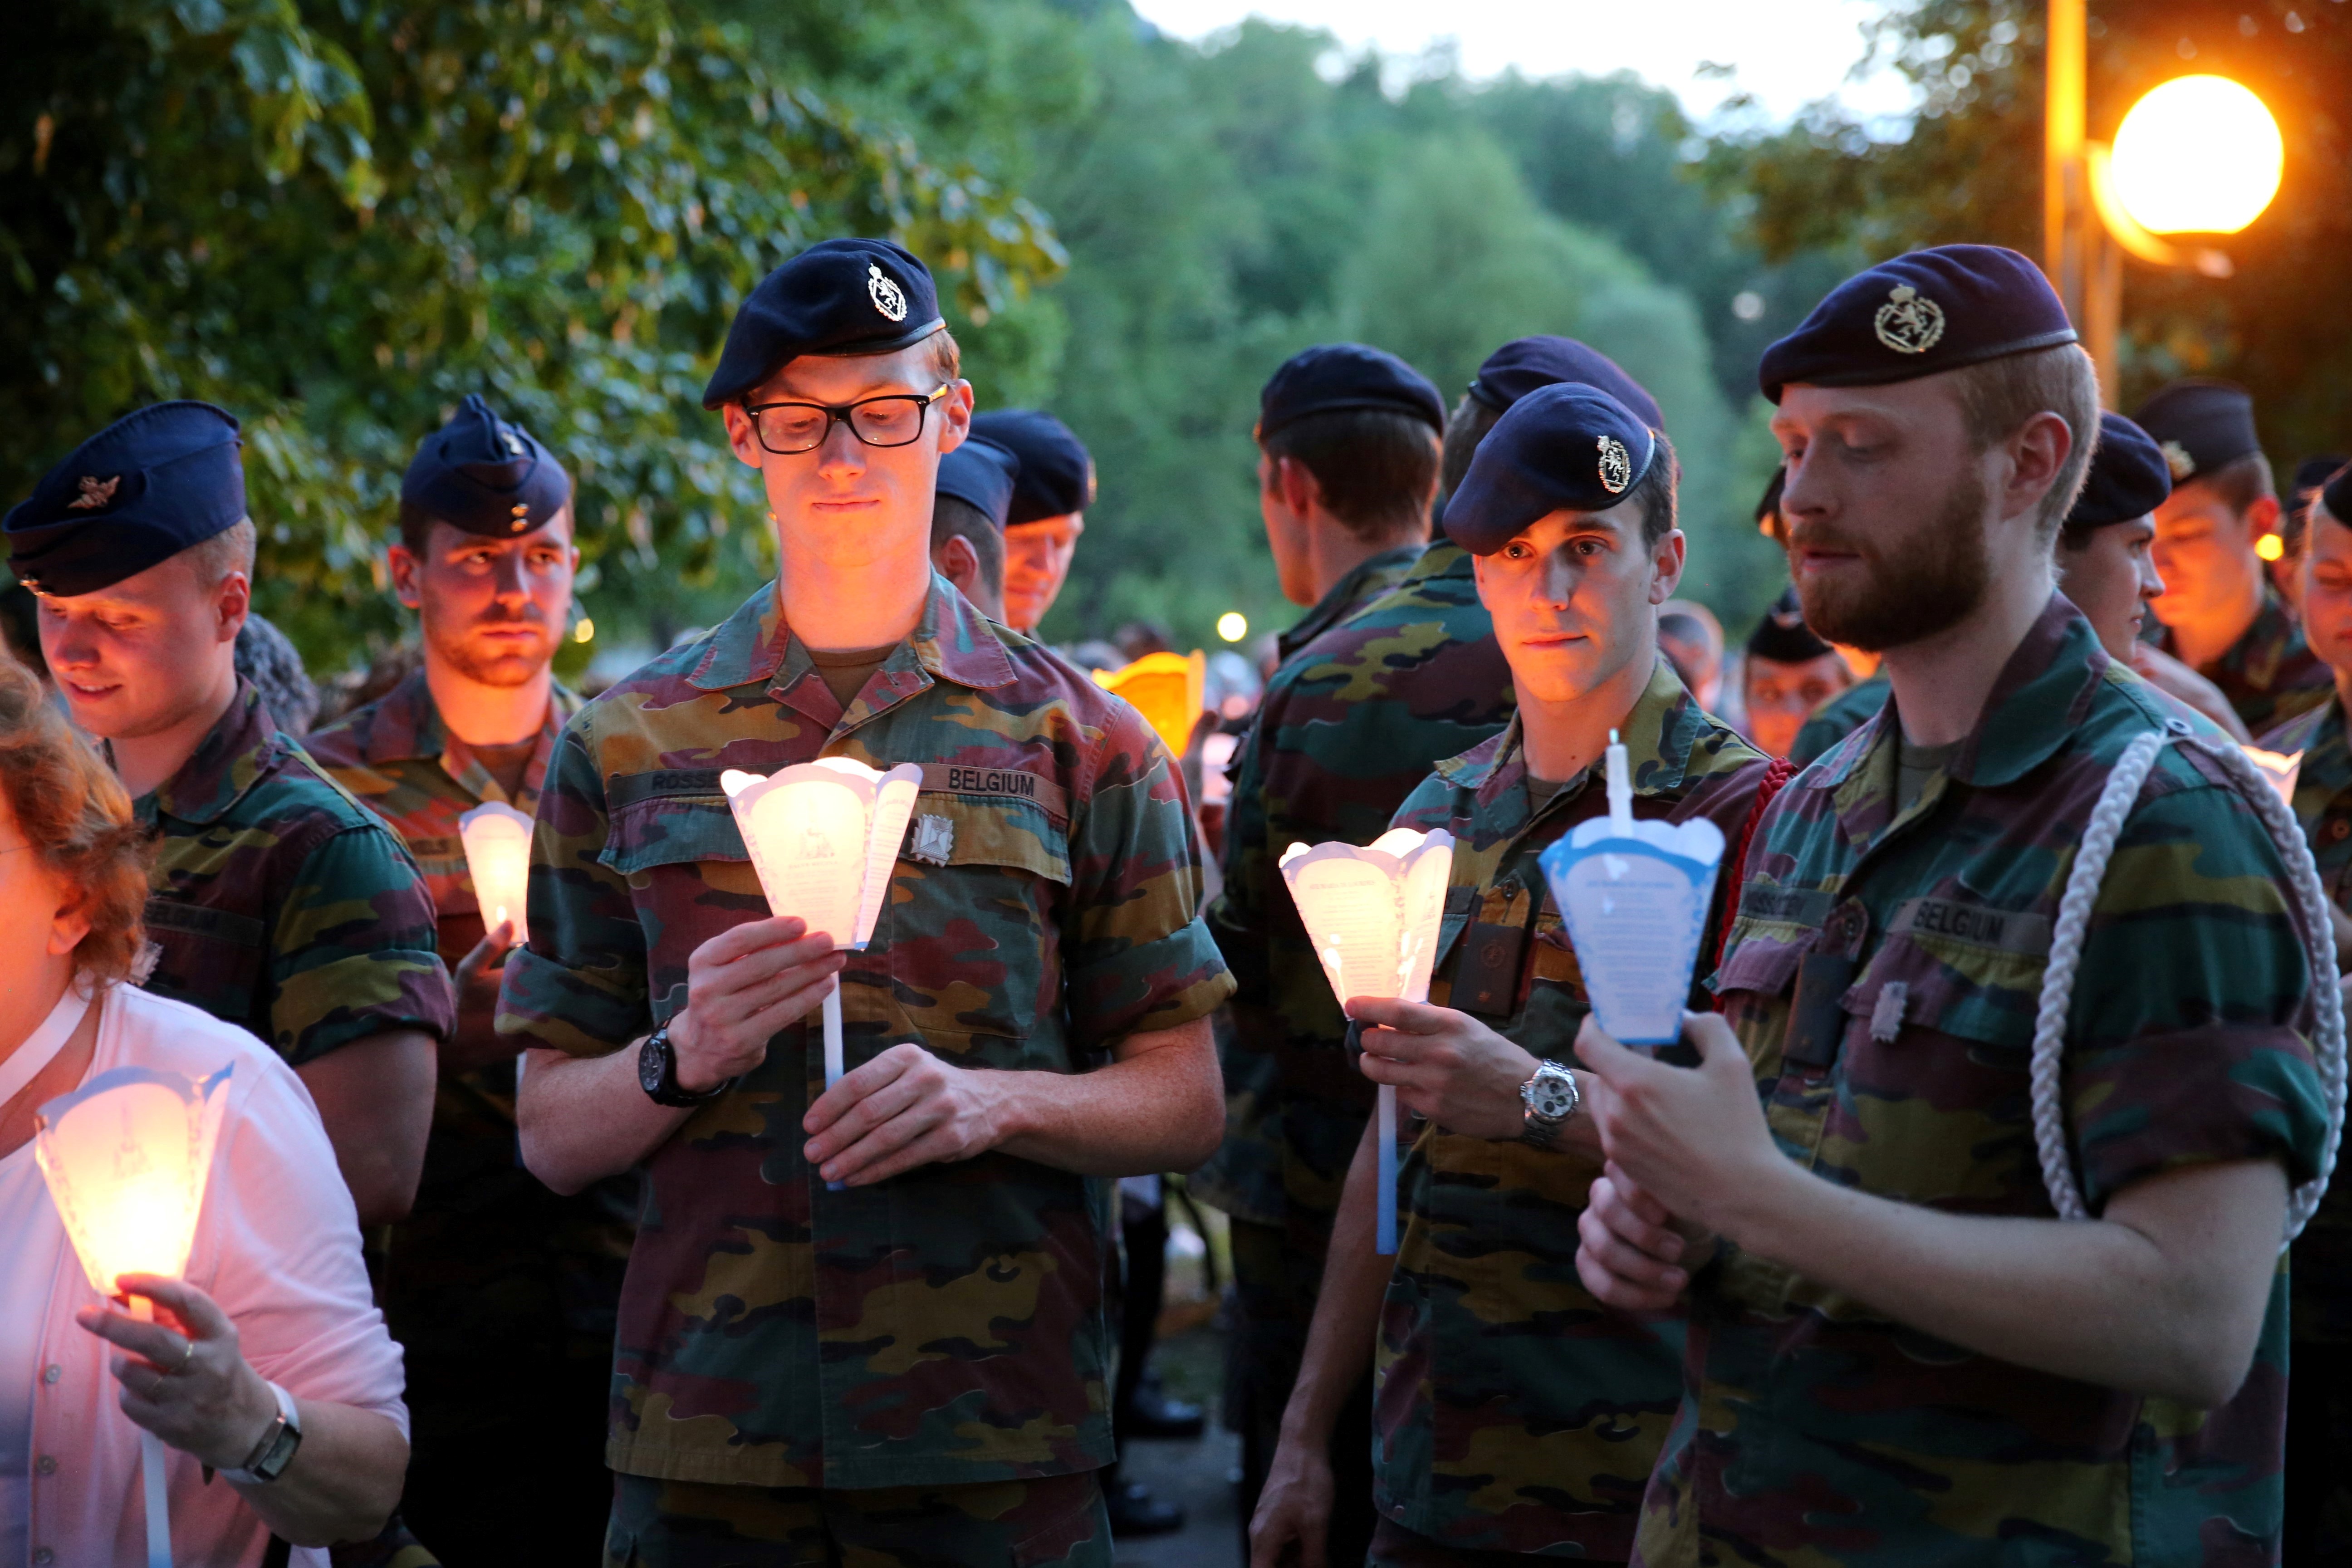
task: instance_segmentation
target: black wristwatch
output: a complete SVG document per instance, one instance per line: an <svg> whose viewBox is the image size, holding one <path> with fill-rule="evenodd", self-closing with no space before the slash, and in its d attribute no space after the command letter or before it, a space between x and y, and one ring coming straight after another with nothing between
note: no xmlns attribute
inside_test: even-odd
<svg viewBox="0 0 2352 1568"><path fill-rule="evenodd" d="M737 1080L731 1078L701 1093L686 1091L678 1085L675 1054L666 1023L648 1037L640 1048L638 1066L639 1083L645 1093L657 1105L673 1108L691 1107L714 1100L732 1088Z"/></svg>

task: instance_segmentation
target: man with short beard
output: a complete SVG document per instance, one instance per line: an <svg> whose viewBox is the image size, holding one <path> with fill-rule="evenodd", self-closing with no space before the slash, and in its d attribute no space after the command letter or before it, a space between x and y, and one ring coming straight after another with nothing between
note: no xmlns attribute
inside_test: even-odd
<svg viewBox="0 0 2352 1568"><path fill-rule="evenodd" d="M2114 661L2053 579L2052 544L2080 486L2098 417L2095 373L2052 289L2027 258L1994 247L1952 246L1895 258L1842 284L1760 365L1785 462L1789 557L1808 620L1826 637L1885 652L1886 707L1773 799L1730 878L1738 913L1713 984L1723 1012L1685 1016L1696 1070L1629 1051L1588 1022L1578 1038L1607 1167L1581 1219L1577 1273L1600 1299L1627 1311L1690 1310L1685 1395L1645 1496L1636 1562L1853 1568L1897 1563L2276 1562L2279 1549L2287 1308L2278 1255L2290 1185L2316 1176L2331 1131L2310 1047L2312 969L2277 846L2221 763ZM2037 1126L2028 1073L2060 902L2093 811L2126 746L2171 732L2125 816L2084 929L2053 1119ZM2045 1184L2039 1137L2054 1137L2089 1217L2062 1224Z"/></svg>
<svg viewBox="0 0 2352 1568"><path fill-rule="evenodd" d="M551 666L571 607L576 565L571 479L530 432L469 395L446 426L425 439L404 478L399 528L386 562L396 595L421 616L424 666L390 692L308 737L310 754L404 837L426 878L438 914L438 949L459 984L458 1028L441 1048L432 1127L415 1210L391 1240L383 1305L405 1353L415 1443L402 1513L425 1540L464 1544L490 1562L564 1550L583 1559L596 1552L611 1480L602 1463L602 1413L630 1196L625 1181L558 1198L515 1161L516 1046L493 1029L501 962L514 928L480 909L459 836L459 817L488 801L534 812L555 739L579 701L552 680ZM495 1485L480 1460L500 1455Z"/></svg>

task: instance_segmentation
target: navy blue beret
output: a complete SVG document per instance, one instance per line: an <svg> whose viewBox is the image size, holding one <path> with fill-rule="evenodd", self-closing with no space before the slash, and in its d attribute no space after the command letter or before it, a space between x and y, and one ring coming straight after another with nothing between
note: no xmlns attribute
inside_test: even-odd
<svg viewBox="0 0 2352 1568"><path fill-rule="evenodd" d="M2165 456L2149 435L2131 420L2112 412L2102 412L2097 442L2082 491L2066 519L2064 528L2074 533L2142 518L2154 511L2169 495L2173 485Z"/></svg>
<svg viewBox="0 0 2352 1568"><path fill-rule="evenodd" d="M535 530L552 519L571 500L572 483L563 468L527 429L500 418L480 395L468 394L448 423L425 440L404 475L401 502L469 534L502 539Z"/></svg>
<svg viewBox="0 0 2352 1568"><path fill-rule="evenodd" d="M2305 459L2296 468L2290 489L2298 497L2308 491L2319 489L2351 460L2337 455L2324 455Z"/></svg>
<svg viewBox="0 0 2352 1568"><path fill-rule="evenodd" d="M2035 264L2014 249L1983 245L1952 245L1908 253L1864 270L1831 291L1794 331L1768 347L1759 365L1762 395L1777 405L1788 383L1833 386L1875 385L1905 381L2078 341L2061 301Z"/></svg>
<svg viewBox="0 0 2352 1568"><path fill-rule="evenodd" d="M1011 450L984 437L971 437L942 458L939 465L936 485L937 494L961 500L986 516L1000 532L1005 528L1021 462Z"/></svg>
<svg viewBox="0 0 2352 1568"><path fill-rule="evenodd" d="M1746 643L1746 653L1751 658L1784 664L1803 664L1836 651L1808 626L1793 584L1787 588L1760 620Z"/></svg>
<svg viewBox="0 0 2352 1568"><path fill-rule="evenodd" d="M1396 355L1368 345L1343 342L1318 345L1303 351L1282 364L1264 386L1255 437L1262 441L1307 416L1350 410L1380 410L1402 414L1422 420L1442 437L1446 416L1442 397L1434 384Z"/></svg>
<svg viewBox="0 0 2352 1568"><path fill-rule="evenodd" d="M1657 447L1651 429L1639 416L1604 391L1580 384L1559 384L1532 391L1511 406L1481 442L1463 481L1447 505L1447 536L1474 554L1493 554L1530 524L1557 510L1600 512L1617 503L1643 479L1654 461Z"/></svg>
<svg viewBox="0 0 2352 1568"><path fill-rule="evenodd" d="M75 596L107 588L236 525L247 517L237 421L222 409L200 401L172 401L139 409L93 436L43 477L28 498L9 510L4 525L15 574L26 586L43 595Z"/></svg>
<svg viewBox="0 0 2352 1568"><path fill-rule="evenodd" d="M1575 340L1560 336L1538 335L1516 339L1498 349L1484 362L1466 389L1471 396L1496 413L1505 411L1528 394L1542 385L1578 382L1605 390L1654 429L1664 428L1663 415L1648 391L1604 354Z"/></svg>
<svg viewBox="0 0 2352 1568"><path fill-rule="evenodd" d="M2211 474L2237 459L2260 452L2254 422L2252 396L2243 388L2220 380L2189 379L2171 383L2147 400L2132 416L2162 450L2175 484Z"/></svg>
<svg viewBox="0 0 2352 1568"><path fill-rule="evenodd" d="M1007 522L1013 526L1084 511L1095 500L1095 468L1086 447L1058 418L1038 410L1008 409L976 415L971 423L972 433L1011 451L1019 461Z"/></svg>
<svg viewBox="0 0 2352 1568"><path fill-rule="evenodd" d="M912 345L943 327L933 280L921 260L887 239L845 238L820 242L770 272L739 308L703 399L704 408L714 411L748 395L796 356L844 356L889 353Z"/></svg>
<svg viewBox="0 0 2352 1568"><path fill-rule="evenodd" d="M2336 474L2321 490L2319 500L2332 519L2344 525L2352 526L2352 468L2347 468Z"/></svg>

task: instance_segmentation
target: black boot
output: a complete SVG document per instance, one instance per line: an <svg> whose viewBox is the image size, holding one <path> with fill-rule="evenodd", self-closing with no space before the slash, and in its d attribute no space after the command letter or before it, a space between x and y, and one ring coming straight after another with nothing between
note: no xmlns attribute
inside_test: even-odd
<svg viewBox="0 0 2352 1568"><path fill-rule="evenodd" d="M1174 1532L1183 1529L1186 1516L1182 1506L1156 1498L1143 1483L1113 1479L1106 1488L1106 1506L1112 1531L1115 1537L1146 1537Z"/></svg>

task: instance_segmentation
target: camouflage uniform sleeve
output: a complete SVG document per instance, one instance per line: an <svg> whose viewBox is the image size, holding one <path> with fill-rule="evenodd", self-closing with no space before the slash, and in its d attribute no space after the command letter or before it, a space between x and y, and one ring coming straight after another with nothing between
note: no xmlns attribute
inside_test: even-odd
<svg viewBox="0 0 2352 1568"><path fill-rule="evenodd" d="M446 1039L455 1027L455 995L438 954L435 907L412 858L389 829L371 822L339 830L308 851L278 912L270 957L272 1045L289 1064L299 1066L370 1036L414 1028Z"/></svg>
<svg viewBox="0 0 2352 1568"><path fill-rule="evenodd" d="M2295 920L2284 896L2284 867L2266 830L2232 787L2210 783L2143 796L2117 842L2088 928L2070 1012L2065 1085L2067 1126L2087 1201L2095 1212L2125 1186L2163 1171L2204 1163L2278 1157L2297 1184L2315 1174L2326 1121L2318 1076L2305 1037L2311 975Z"/></svg>
<svg viewBox="0 0 2352 1568"><path fill-rule="evenodd" d="M1451 828L1454 788L1443 774L1433 772L1418 784L1393 815L1390 828L1407 828L1424 833L1438 828Z"/></svg>
<svg viewBox="0 0 2352 1568"><path fill-rule="evenodd" d="M559 737L545 776L533 833L529 892L530 943L509 952L503 973L496 1028L521 1047L557 1049L574 1056L602 1056L622 1048L650 1027L646 937L625 876L602 861L610 825L603 778L582 731L585 717L572 721Z"/></svg>
<svg viewBox="0 0 2352 1568"><path fill-rule="evenodd" d="M1233 993L1234 982L1199 909L1200 853L1178 775L1166 748L1135 710L1120 703L1105 729L1082 807L1071 826L1072 900L1065 948L1065 974L1072 1038L1079 1047L1101 1047L1133 1033L1168 1029L1210 1014Z"/></svg>

